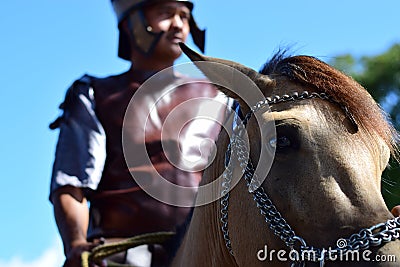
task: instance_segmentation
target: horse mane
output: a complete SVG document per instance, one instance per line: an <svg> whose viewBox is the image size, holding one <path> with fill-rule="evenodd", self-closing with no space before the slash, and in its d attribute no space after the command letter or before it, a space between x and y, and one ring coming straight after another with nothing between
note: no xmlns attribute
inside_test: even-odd
<svg viewBox="0 0 400 267"><path fill-rule="evenodd" d="M388 116L379 105L374 100L364 87L363 87L352 78L322 61L314 57L301 55L297 56L286 56L287 50L280 50L261 68L260 73L265 75L269 75L272 79L279 77L285 77L294 82L312 88L319 93L323 92L331 96L337 102L347 107L350 112L356 120L358 124L370 134L374 133L381 137L389 147L394 158L399 159L398 144L400 139L398 133L395 129L390 121Z"/></svg>

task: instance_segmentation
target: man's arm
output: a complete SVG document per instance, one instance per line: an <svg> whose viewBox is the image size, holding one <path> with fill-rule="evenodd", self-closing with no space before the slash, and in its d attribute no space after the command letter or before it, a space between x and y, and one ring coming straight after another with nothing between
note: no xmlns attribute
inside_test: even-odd
<svg viewBox="0 0 400 267"><path fill-rule="evenodd" d="M52 200L54 208L54 215L62 239L66 258L65 267L70 266L80 266L80 256L83 251L90 251L95 245L92 243L88 243L86 239L89 219L89 211L86 199L81 188L70 186L65 186L56 190L52 195Z"/></svg>

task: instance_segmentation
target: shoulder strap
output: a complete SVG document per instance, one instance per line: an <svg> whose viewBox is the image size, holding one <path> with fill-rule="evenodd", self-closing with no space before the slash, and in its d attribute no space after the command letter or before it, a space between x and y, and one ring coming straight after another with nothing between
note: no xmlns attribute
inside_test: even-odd
<svg viewBox="0 0 400 267"><path fill-rule="evenodd" d="M70 105L71 105L79 94L89 95L89 89L91 88L92 82L93 77L86 74L80 78L73 82L73 84L68 88L64 101L59 105L59 109L63 110L63 113L52 122L48 125L51 130L58 129L61 123L65 118L66 111Z"/></svg>

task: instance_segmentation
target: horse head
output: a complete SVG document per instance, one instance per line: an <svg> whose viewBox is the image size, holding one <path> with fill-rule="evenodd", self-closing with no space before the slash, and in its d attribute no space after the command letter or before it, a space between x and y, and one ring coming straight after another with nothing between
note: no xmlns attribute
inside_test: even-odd
<svg viewBox="0 0 400 267"><path fill-rule="evenodd" d="M394 260L400 261L400 220L394 218L388 210L381 194L381 175L388 163L391 154L396 156L398 135L378 105L362 86L349 77L318 59L307 56L286 57L279 53L258 72L234 62L202 56L182 45L182 49L199 68L212 82L216 81L220 90L238 101L242 115L234 118L236 124L242 124L230 133L222 131L217 142L217 157L204 174L202 183L208 183L227 172L244 174L237 184L228 189L225 183L214 190L227 190L221 200L206 206L196 208L186 238L175 262L181 262L185 254L195 260L196 254L208 253L215 259L207 262L208 266L284 266L316 262L330 266L398 266ZM203 66L198 62L210 62L233 68L250 79L254 85L239 92L221 84L235 85L235 75ZM196 252L188 253L190 245L198 238L195 231L208 240L208 249L194 246ZM265 176L258 180L254 178L254 170L260 167L264 169ZM263 160L262 153L275 155L270 163ZM248 159L243 160L237 151L247 150ZM379 257L384 255L386 260L379 261ZM247 138L239 136L246 131ZM237 165L227 163L227 158Z"/></svg>

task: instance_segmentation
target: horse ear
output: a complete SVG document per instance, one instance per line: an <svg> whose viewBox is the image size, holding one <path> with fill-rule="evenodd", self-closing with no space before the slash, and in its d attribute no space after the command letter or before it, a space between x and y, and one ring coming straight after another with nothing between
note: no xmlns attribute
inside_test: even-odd
<svg viewBox="0 0 400 267"><path fill-rule="evenodd" d="M194 63L198 61L204 61L213 62L221 64L226 65L240 71L241 72L250 78L253 79L260 75L259 73L252 69L240 64L239 63L223 59L204 56L196 52L183 43L179 43L180 46L182 50ZM211 72L207 73L207 69L201 69L208 78L208 75L214 76L212 75L215 74Z"/></svg>
<svg viewBox="0 0 400 267"><path fill-rule="evenodd" d="M253 69L232 61L204 56L194 51L183 43L179 43L182 50L214 85L215 84L221 92L234 99L238 100L242 108L245 108L256 103L265 97L262 91L265 86L274 82L267 76L262 75ZM198 63L201 62L206 62L215 63L217 64ZM240 75L241 73L245 75Z"/></svg>

